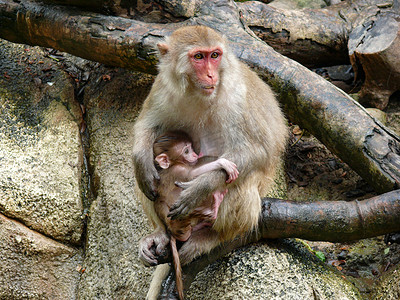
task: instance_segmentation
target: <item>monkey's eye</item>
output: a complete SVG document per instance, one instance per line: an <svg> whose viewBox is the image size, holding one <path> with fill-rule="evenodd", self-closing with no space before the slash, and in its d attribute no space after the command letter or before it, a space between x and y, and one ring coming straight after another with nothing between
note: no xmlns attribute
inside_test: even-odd
<svg viewBox="0 0 400 300"><path fill-rule="evenodd" d="M185 149L185 154L189 154L189 149Z"/></svg>
<svg viewBox="0 0 400 300"><path fill-rule="evenodd" d="M203 54L199 53L196 53L194 56L195 59L199 60L203 58L204 57Z"/></svg>
<svg viewBox="0 0 400 300"><path fill-rule="evenodd" d="M219 53L215 52L214 51L211 55L211 58L215 59L219 57Z"/></svg>

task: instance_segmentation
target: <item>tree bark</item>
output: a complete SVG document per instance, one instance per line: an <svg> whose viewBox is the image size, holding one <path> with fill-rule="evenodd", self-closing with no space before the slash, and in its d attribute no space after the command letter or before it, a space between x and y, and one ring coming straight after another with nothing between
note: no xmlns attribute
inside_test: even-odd
<svg viewBox="0 0 400 300"><path fill-rule="evenodd" d="M156 70L155 44L179 26L195 24L207 25L225 33L233 50L239 58L255 69L277 92L286 112L295 123L308 130L344 161L379 192L386 192L400 187L400 138L369 115L362 107L343 92L305 67L278 53L254 36L253 32L246 26L237 6L233 1L224 0L210 1L199 1L198 16L179 23L159 24L149 23L92 13L83 13L70 8L55 6L48 6L23 0L18 2L5 2L0 0L0 37L16 42L55 48L85 58L116 66L120 66L154 74Z"/></svg>
<svg viewBox="0 0 400 300"><path fill-rule="evenodd" d="M343 18L343 12L349 5L345 2L323 9L284 10L256 1L248 1L238 4L242 12L244 21L255 34L278 52L290 58L295 60L308 67L316 67L345 64L349 63L347 44L351 23L354 18L350 13L348 17Z"/></svg>
<svg viewBox="0 0 400 300"><path fill-rule="evenodd" d="M102 12L110 12L112 11L112 7L114 7L116 1L104 0L87 0L83 1L79 0L42 0L44 1L36 0L32 0L35 2L44 2L44 3L60 5L73 6L93 11Z"/></svg>
<svg viewBox="0 0 400 300"><path fill-rule="evenodd" d="M400 53L400 18L398 14L388 13L369 19L354 29L350 35L349 48L350 59L357 76L365 80L359 95L361 104L368 107L376 107L383 110L388 104L390 96L395 92L400 90L400 65L399 61Z"/></svg>
<svg viewBox="0 0 400 300"><path fill-rule="evenodd" d="M400 189L368 199L360 201L356 200L352 201L332 201L298 202L267 198L263 199L262 222L262 238L284 238L295 237L317 241L344 242L372 237L382 235L400 230Z"/></svg>
<svg viewBox="0 0 400 300"><path fill-rule="evenodd" d="M98 12L109 15L119 16L146 22L153 22L162 23L183 21L185 19L194 15L195 6L195 2L191 0L162 0L148 1L126 0L90 0L86 1L76 0L31 0L37 2L43 2L51 4L78 7L87 11Z"/></svg>
<svg viewBox="0 0 400 300"><path fill-rule="evenodd" d="M68 7L45 5L28 1L13 2L0 0L0 37L13 42L54 48L87 59L100 62L107 65L129 68L147 73L156 74L156 64L157 60L154 46L156 42L178 27L174 24L150 24L125 18L110 16L78 10Z"/></svg>

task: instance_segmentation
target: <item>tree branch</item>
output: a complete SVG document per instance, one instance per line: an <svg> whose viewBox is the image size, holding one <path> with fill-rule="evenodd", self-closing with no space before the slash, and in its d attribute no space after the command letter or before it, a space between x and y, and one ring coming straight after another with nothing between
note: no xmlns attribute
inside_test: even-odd
<svg viewBox="0 0 400 300"><path fill-rule="evenodd" d="M262 222L261 229L263 238L283 238L294 237L317 241L344 242L372 237L382 235L400 230L400 189L368 199L360 201L356 200L352 201L331 201L299 202L267 198L263 199Z"/></svg>
<svg viewBox="0 0 400 300"><path fill-rule="evenodd" d="M45 5L28 1L20 1L16 2L0 0L0 37L13 42L49 47L70 53L77 56L109 65L129 68L147 73L155 74L157 60L154 46L158 40L171 33L177 26L173 24L151 24L119 17L107 16L100 14L86 12L69 7Z"/></svg>

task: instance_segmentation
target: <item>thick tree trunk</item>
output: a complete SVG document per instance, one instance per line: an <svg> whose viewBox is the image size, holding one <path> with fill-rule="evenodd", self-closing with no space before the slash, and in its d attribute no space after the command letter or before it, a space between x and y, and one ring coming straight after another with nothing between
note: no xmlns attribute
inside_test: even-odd
<svg viewBox="0 0 400 300"><path fill-rule="evenodd" d="M399 61L400 53L400 27L399 16L392 13L387 13L378 17L369 19L354 29L350 36L349 47L350 58L354 69L359 77L364 77L365 81L360 92L360 102L365 106L370 106L385 109L389 101L390 96L395 92L400 90L400 65Z"/></svg>
<svg viewBox="0 0 400 300"><path fill-rule="evenodd" d="M201 6L198 17L180 23L160 24L145 23L124 18L114 17L91 13L80 14L69 8L54 6L45 6L27 1L7 2L0 0L0 36L15 42L51 47L89 59L116 66L122 66L150 73L156 73L155 43L179 26L191 24L204 24L224 31L238 57L256 69L271 85L279 94L285 109L292 121L307 129L350 166L379 192L386 192L399 187L400 179L400 139L386 128L375 120L359 105L339 89L299 64L279 54L260 40L256 39L251 31L243 24L236 4L229 0L211 1L204 1Z"/></svg>

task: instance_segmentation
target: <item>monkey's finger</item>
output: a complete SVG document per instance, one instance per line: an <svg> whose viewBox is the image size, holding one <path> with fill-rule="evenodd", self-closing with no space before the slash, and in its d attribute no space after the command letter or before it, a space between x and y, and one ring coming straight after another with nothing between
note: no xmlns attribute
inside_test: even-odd
<svg viewBox="0 0 400 300"><path fill-rule="evenodd" d="M181 219L186 216L189 212L189 209L181 203L178 203L171 207L171 208L168 215L171 219L172 220L177 220Z"/></svg>
<svg viewBox="0 0 400 300"><path fill-rule="evenodd" d="M166 257L168 253L167 248L166 250L166 245L162 244L158 244L156 248L156 253L157 257Z"/></svg>
<svg viewBox="0 0 400 300"><path fill-rule="evenodd" d="M226 183L232 183L235 179L235 175L234 170L231 170L228 174L228 180L227 178Z"/></svg>
<svg viewBox="0 0 400 300"><path fill-rule="evenodd" d="M152 201L155 201L158 196L157 187L159 183L160 179L160 177L156 169L154 167L154 170L150 169L145 175L142 179L142 190L146 196L146 197Z"/></svg>
<svg viewBox="0 0 400 300"><path fill-rule="evenodd" d="M182 187L183 183L178 181L175 181L174 185L175 183L175 187L176 186L180 188L184 188Z"/></svg>
<svg viewBox="0 0 400 300"><path fill-rule="evenodd" d="M149 200L154 201L155 201L158 195L156 191L152 189L148 189L148 190L143 191L145 195Z"/></svg>
<svg viewBox="0 0 400 300"><path fill-rule="evenodd" d="M157 189L156 186L157 178L153 178L150 180L148 180L148 184L146 186L143 191L147 198L151 200L151 201L155 201L157 199L158 195ZM158 179L159 181L159 176Z"/></svg>
<svg viewBox="0 0 400 300"><path fill-rule="evenodd" d="M157 265L158 261L157 260L153 254L149 249L143 248L140 252L140 258L145 265L149 266L153 266Z"/></svg>
<svg viewBox="0 0 400 300"><path fill-rule="evenodd" d="M190 185L187 183L176 181L175 180L175 185L180 188L184 190L188 188Z"/></svg>

